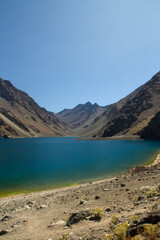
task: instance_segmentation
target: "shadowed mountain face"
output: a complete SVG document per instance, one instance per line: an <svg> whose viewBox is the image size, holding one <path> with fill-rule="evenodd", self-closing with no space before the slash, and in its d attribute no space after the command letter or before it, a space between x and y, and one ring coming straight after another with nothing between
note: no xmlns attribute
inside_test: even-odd
<svg viewBox="0 0 160 240"><path fill-rule="evenodd" d="M99 135L104 126L110 121L110 119L114 118L114 116L116 116L121 109L128 101L132 100L141 89L144 86L140 87L124 98L117 102L113 104L109 105L104 108L103 107L103 112L100 114L98 115L97 113L97 117L92 118L92 121L88 124L87 128L83 129L82 128L78 130L79 135L84 136L94 136L94 137Z"/></svg>
<svg viewBox="0 0 160 240"><path fill-rule="evenodd" d="M24 92L19 90L12 85L10 81L7 81L0 78L0 136L5 137L9 136L13 137L17 137L48 136L61 136L70 134L70 131L66 125L64 124L54 116L49 113L46 109L42 108L30 97Z"/></svg>
<svg viewBox="0 0 160 240"><path fill-rule="evenodd" d="M109 137L117 135L121 135L125 134L129 135L140 134L141 131L147 126L150 121L160 109L160 72L157 73L157 74L153 76L153 78L141 87L138 90L133 98L127 101L115 115L115 116L111 117L109 121L103 126L97 134L97 136L105 137Z"/></svg>
<svg viewBox="0 0 160 240"><path fill-rule="evenodd" d="M59 119L65 123L72 129L79 129L80 131L80 128L84 129L88 127L92 122L95 118L105 111L109 106L103 107L102 107L95 103L96 104L92 104L89 102L86 103L77 105L75 108L71 109L65 109L62 111L56 114L56 115Z"/></svg>
<svg viewBox="0 0 160 240"><path fill-rule="evenodd" d="M30 97L25 93L15 88L11 83L0 78L0 136L5 137L9 136L13 137L52 136L84 136L105 137L109 137L123 135L139 135L145 138L159 138L159 132L156 133L156 129L159 125L159 114L157 114L160 110L160 72L158 72L152 79L118 102L104 107L88 102L85 104L80 104L72 109L66 109L56 114L52 113L41 107Z"/></svg>
<svg viewBox="0 0 160 240"><path fill-rule="evenodd" d="M115 117L125 104L129 101L131 101L142 88L144 86L141 86L133 92L121 100L116 103L108 105L109 106L102 107L97 104L90 104L92 103L88 102L85 104L80 104L75 107L76 108L70 109L66 109L56 114L56 116L73 130L75 135L82 136L95 136L99 135L102 130L111 119Z"/></svg>
<svg viewBox="0 0 160 240"><path fill-rule="evenodd" d="M141 140L142 139L160 139L160 112L158 112L151 120L147 126L141 131L139 132Z"/></svg>

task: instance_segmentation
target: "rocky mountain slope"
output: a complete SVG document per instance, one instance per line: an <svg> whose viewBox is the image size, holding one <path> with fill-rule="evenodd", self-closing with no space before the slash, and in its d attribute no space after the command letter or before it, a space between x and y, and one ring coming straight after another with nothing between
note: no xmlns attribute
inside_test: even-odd
<svg viewBox="0 0 160 240"><path fill-rule="evenodd" d="M82 104L77 105L75 108L71 109L65 109L62 111L56 114L56 118L57 117L69 127L73 130L75 135L82 136L92 136L96 134L101 130L103 126L107 124L107 122L115 116L126 103L127 101L132 100L142 87L140 87L130 94L128 95L124 98L117 102L113 104L108 105L104 107L100 106L96 103L92 104L89 102Z"/></svg>
<svg viewBox="0 0 160 240"><path fill-rule="evenodd" d="M159 72L151 78L152 79L121 100L105 107L102 107L97 104L92 104L88 102L84 104L80 104L72 109L66 109L56 114L49 112L45 109L40 107L36 102L25 93L17 89L8 81L0 80L0 136L5 137L9 136L14 137L49 136L83 136L106 137L119 136L123 135L128 136L138 135L142 137L149 138L149 134L154 135L154 138L160 138L160 134L155 130L159 127L158 116L160 115L155 116L160 110L160 72ZM149 128L145 127L150 123ZM150 120L154 117L153 121Z"/></svg>
<svg viewBox="0 0 160 240"><path fill-rule="evenodd" d="M110 106L102 107L97 104L98 103L92 104L89 102L86 103L77 105L75 108L71 109L65 109L55 115L62 121L67 124L70 128L76 130L74 129L86 128L91 124L94 119L105 111Z"/></svg>
<svg viewBox="0 0 160 240"><path fill-rule="evenodd" d="M136 95L143 87L144 86L141 86L131 93L119 101L113 104L108 105L104 111L92 120L92 122L90 122L90 125L88 124L87 128L79 129L79 132L81 136L94 136L98 135L101 130L108 122L111 119L116 115L127 102L132 100Z"/></svg>
<svg viewBox="0 0 160 240"><path fill-rule="evenodd" d="M160 109L160 72L157 73L157 74L152 77L152 79L135 91L135 93L131 99L127 99L127 101L123 105L104 125L96 134L96 136L107 137L109 137L117 135L122 135L126 134L128 135L141 134L142 129L143 129L147 126L150 121Z"/></svg>
<svg viewBox="0 0 160 240"><path fill-rule="evenodd" d="M160 112L158 112L151 120L147 126L141 131L139 133L141 138L144 139L160 139Z"/></svg>
<svg viewBox="0 0 160 240"><path fill-rule="evenodd" d="M35 137L44 136L60 136L67 135L71 133L67 126L59 120L54 116L49 113L46 109L42 108L30 97L24 92L16 88L12 85L10 81L7 81L0 78L0 137L7 137L9 136L14 137L30 137L37 136Z"/></svg>

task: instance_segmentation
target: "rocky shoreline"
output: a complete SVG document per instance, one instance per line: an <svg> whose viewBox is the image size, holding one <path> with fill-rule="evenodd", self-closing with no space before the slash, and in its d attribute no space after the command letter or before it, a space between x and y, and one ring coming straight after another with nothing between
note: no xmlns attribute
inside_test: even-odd
<svg viewBox="0 0 160 240"><path fill-rule="evenodd" d="M58 189L50 190L42 192L37 192L25 195L21 195L6 197L0 199L0 239L5 240L57 240L61 239L65 240L78 239L88 240L97 239L117 239L115 234L116 228L122 228L127 229L126 232L133 236L139 227L143 228L144 223L144 219L154 219L158 219L156 223L150 220L150 224L154 224L156 231L160 231L160 225L158 225L160 216L160 153L154 163L148 166L137 167L133 168L122 175L114 178L91 183ZM143 238L143 233L141 239L151 239L149 238ZM128 225L124 225L127 221Z"/></svg>

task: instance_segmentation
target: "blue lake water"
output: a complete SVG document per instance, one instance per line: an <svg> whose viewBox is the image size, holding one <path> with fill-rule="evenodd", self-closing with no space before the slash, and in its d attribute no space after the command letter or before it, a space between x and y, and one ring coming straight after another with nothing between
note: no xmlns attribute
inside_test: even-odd
<svg viewBox="0 0 160 240"><path fill-rule="evenodd" d="M88 181L102 179L114 176L136 165L146 164L160 149L160 142L156 141L122 141L118 140L106 141L100 141L96 140L92 141L84 140L75 140L75 138L29 138L27 139L0 139L0 193L21 191L25 190L28 191L46 189L53 187L68 185L75 183L80 183Z"/></svg>

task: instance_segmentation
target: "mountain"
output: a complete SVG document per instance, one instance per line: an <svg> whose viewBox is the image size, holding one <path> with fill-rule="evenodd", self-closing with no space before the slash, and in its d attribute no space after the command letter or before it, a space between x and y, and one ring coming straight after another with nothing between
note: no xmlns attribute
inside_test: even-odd
<svg viewBox="0 0 160 240"><path fill-rule="evenodd" d="M143 130L139 132L141 140L142 139L160 139L160 112L156 113L155 115L144 129L141 129Z"/></svg>
<svg viewBox="0 0 160 240"><path fill-rule="evenodd" d="M111 119L118 114L118 113L125 104L129 101L133 99L136 95L142 88L144 86L142 86L140 87L128 95L124 98L117 102L113 104L111 104L106 107L105 108L103 112L93 119L92 118L92 123L91 121L90 126L88 123L88 127L84 129L82 129L79 132L81 136L99 136L101 129L103 129L110 120Z"/></svg>
<svg viewBox="0 0 160 240"><path fill-rule="evenodd" d="M92 104L89 102L86 103L77 105L75 108L71 109L65 109L62 111L56 114L60 121L64 122L66 125L77 132L79 132L86 128L93 122L95 118L105 111L109 106L103 107L99 106L97 103L93 104Z"/></svg>
<svg viewBox="0 0 160 240"><path fill-rule="evenodd" d="M159 72L153 76L150 81L149 81L138 89L132 93L132 98L130 99L128 98L122 106L117 112L117 113L112 116L95 135L101 137L111 137L117 135L125 135L123 134L130 135L139 135L143 132L142 131L155 116L156 113L160 111L160 72Z"/></svg>
<svg viewBox="0 0 160 240"><path fill-rule="evenodd" d="M82 104L77 105L75 108L71 109L65 109L62 111L56 114L56 117L58 117L60 121L64 122L67 126L73 130L74 134L74 135L83 136L94 136L98 135L102 128L106 125L109 120L113 118L128 101L133 99L138 92L140 91L143 86L141 86L133 92L124 98L117 102L113 104L108 105L104 107L99 106L97 103L93 104L89 102Z"/></svg>
<svg viewBox="0 0 160 240"><path fill-rule="evenodd" d="M54 136L60 136L72 134L68 127L53 115L49 113L46 109L40 107L29 95L13 86L10 81L0 78L0 137L7 137L9 136L14 137L31 137Z"/></svg>
<svg viewBox="0 0 160 240"><path fill-rule="evenodd" d="M150 80L127 96L121 100L113 104L108 105L104 107L99 106L97 103L93 104L89 102L77 105L74 109L65 109L57 114L50 112L45 109L40 107L28 94L16 88L10 82L0 78L0 136L5 137L11 136L12 137L27 137L58 136L82 136L105 137L109 137L125 135L127 136L138 135L142 138L160 138L159 128L160 104L160 72L158 72Z"/></svg>

